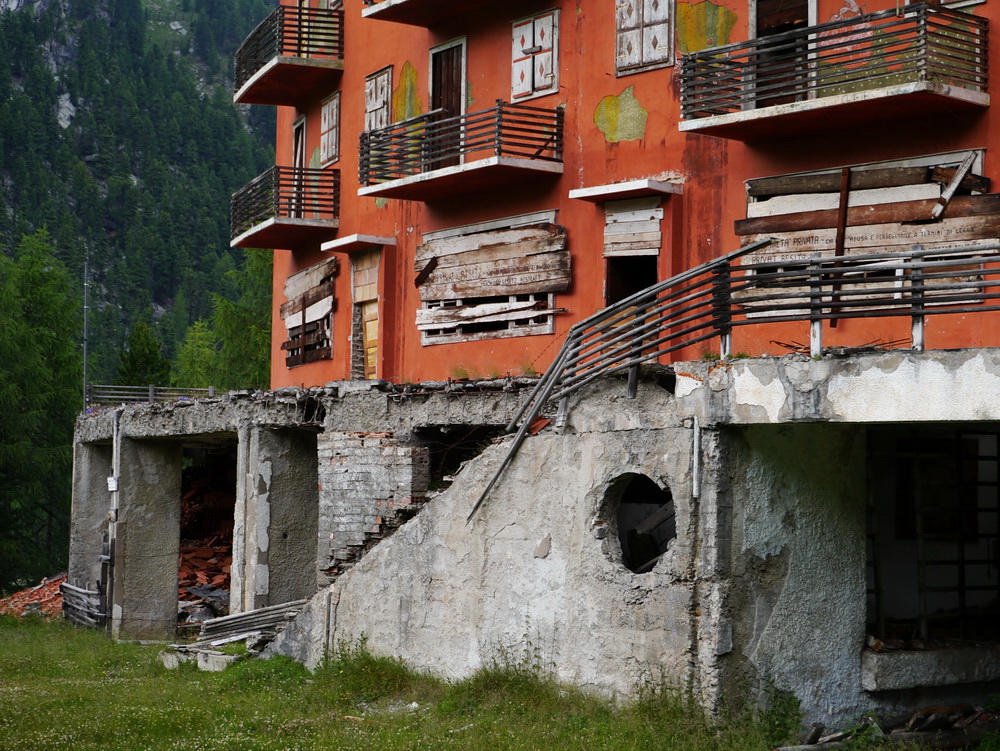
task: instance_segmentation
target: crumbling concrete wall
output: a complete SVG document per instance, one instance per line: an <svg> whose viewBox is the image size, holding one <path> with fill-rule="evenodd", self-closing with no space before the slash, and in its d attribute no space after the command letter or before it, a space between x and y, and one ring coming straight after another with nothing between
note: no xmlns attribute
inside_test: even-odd
<svg viewBox="0 0 1000 751"><path fill-rule="evenodd" d="M673 416L668 392L657 389L634 401L625 400L616 383L589 406L574 411L565 431L535 436L470 525L465 521L475 499L499 463L506 446L495 446L468 463L453 486L431 500L424 510L310 603L308 614L283 635L275 649L315 665L328 647L365 636L374 650L400 656L412 665L452 676L464 675L493 659L526 659L552 669L562 679L613 693L632 693L642 680L661 677L682 687L691 679L695 593L692 571L698 515L691 493L692 428ZM678 537L650 573L634 574L623 565L616 538L609 535L607 491L626 473L645 474L672 492L677 511ZM609 431L609 420L630 428Z"/></svg>
<svg viewBox="0 0 1000 751"><path fill-rule="evenodd" d="M865 642L865 525L866 485L864 428L856 425L799 424L728 429L722 432L722 452L733 511L728 591L724 606L724 618L731 623L732 649L721 662L726 689L731 696L759 697L763 702L774 689L792 692L815 720L834 722L858 718L871 702L862 695L860 655Z"/></svg>
<svg viewBox="0 0 1000 751"><path fill-rule="evenodd" d="M378 529L384 517L389 516L396 507L422 503L426 498L429 481L429 451L423 446L402 445L390 432L357 432L331 431L318 436L318 475L321 492L318 511L319 519L320 570L336 573L338 563L352 560L366 541L366 533ZM329 583L325 575L321 575L321 584Z"/></svg>
<svg viewBox="0 0 1000 751"><path fill-rule="evenodd" d="M72 585L89 590L96 590L101 577L101 555L103 534L107 528L109 511L109 491L106 479L112 475L112 446L106 443L101 444L76 443L74 449L72 506L70 528L70 549L76 551L90 551L90 555L71 555L67 581Z"/></svg>

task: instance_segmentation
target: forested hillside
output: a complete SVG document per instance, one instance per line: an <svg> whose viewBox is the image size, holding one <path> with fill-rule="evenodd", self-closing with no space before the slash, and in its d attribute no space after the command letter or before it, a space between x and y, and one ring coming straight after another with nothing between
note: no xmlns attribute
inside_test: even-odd
<svg viewBox="0 0 1000 751"><path fill-rule="evenodd" d="M231 101L232 54L245 36L273 7L265 0L0 0L0 408L0 588L58 570L64 555L69 503L71 418L82 405L82 344L85 265L89 271L89 380L93 383L127 381L149 374L130 372L123 355L142 333L172 366L157 377L185 386L266 386L266 352L269 300L269 253L234 251L229 248L228 211L230 194L272 163L273 112L240 112Z"/></svg>

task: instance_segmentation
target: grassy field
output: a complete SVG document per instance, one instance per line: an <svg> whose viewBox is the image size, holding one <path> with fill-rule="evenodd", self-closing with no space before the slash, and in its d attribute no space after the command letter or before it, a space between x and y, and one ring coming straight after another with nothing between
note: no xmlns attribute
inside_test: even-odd
<svg viewBox="0 0 1000 751"><path fill-rule="evenodd" d="M558 685L530 667L506 664L485 668L467 680L449 683L409 671L395 660L374 656L358 646L344 648L315 674L286 659L240 661L222 673L203 673L189 666L168 672L157 659L158 647L113 643L102 635L47 621L0 618L0 750L13 751L172 749L192 751L347 749L480 749L499 750L624 749L668 751L762 751L786 739L799 720L794 705L757 716L709 726L698 711L674 692L650 689L633 704L621 707Z"/></svg>

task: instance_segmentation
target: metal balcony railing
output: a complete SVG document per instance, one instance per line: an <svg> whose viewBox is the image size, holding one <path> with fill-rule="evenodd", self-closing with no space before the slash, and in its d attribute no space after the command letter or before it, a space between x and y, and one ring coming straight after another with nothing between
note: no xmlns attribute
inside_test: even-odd
<svg viewBox="0 0 1000 751"><path fill-rule="evenodd" d="M234 239L254 227L270 219L335 220L338 216L339 206L340 170L281 167L276 166L263 173L233 195L231 205L231 237Z"/></svg>
<svg viewBox="0 0 1000 751"><path fill-rule="evenodd" d="M924 249L917 246L905 252L878 252L864 255L826 256L806 261L741 262L741 258L768 245L767 239L716 259L639 292L572 326L555 360L508 426L508 431L517 431L507 456L468 517L471 519L516 453L531 424L546 404L562 400L601 376L628 371L630 393L634 390L639 366L677 350L718 338L722 356L731 355L731 335L734 328L780 322L809 321L812 354L822 353L822 322L856 318L907 317L911 320L912 348L923 350L925 321L930 316L1000 311L1000 244L943 249ZM565 401L561 402L560 413L565 414Z"/></svg>
<svg viewBox="0 0 1000 751"><path fill-rule="evenodd" d="M916 2L893 10L882 11L684 55L681 67L681 110L684 121L754 109L911 83L934 83L986 93L988 81L988 20L960 11Z"/></svg>
<svg viewBox="0 0 1000 751"><path fill-rule="evenodd" d="M564 113L561 108L547 109L508 103L498 99L494 108L458 116L447 116L439 110L399 122L382 129L363 132L360 137L359 181L364 187L458 165L466 161L494 156L562 162Z"/></svg>
<svg viewBox="0 0 1000 751"><path fill-rule="evenodd" d="M344 39L343 32L343 9L333 10L278 6L275 11L256 27L237 50L235 57L235 90L237 91L270 61L278 57L342 59Z"/></svg>

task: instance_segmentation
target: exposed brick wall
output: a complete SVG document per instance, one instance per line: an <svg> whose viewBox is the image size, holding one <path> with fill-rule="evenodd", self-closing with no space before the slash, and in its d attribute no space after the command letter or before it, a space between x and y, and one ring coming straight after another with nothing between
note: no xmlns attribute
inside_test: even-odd
<svg viewBox="0 0 1000 751"><path fill-rule="evenodd" d="M337 564L352 561L373 536L381 535L386 527L398 524L426 499L429 480L429 452L426 447L401 445L391 433L326 432L318 435L319 525L319 567L333 578Z"/></svg>

